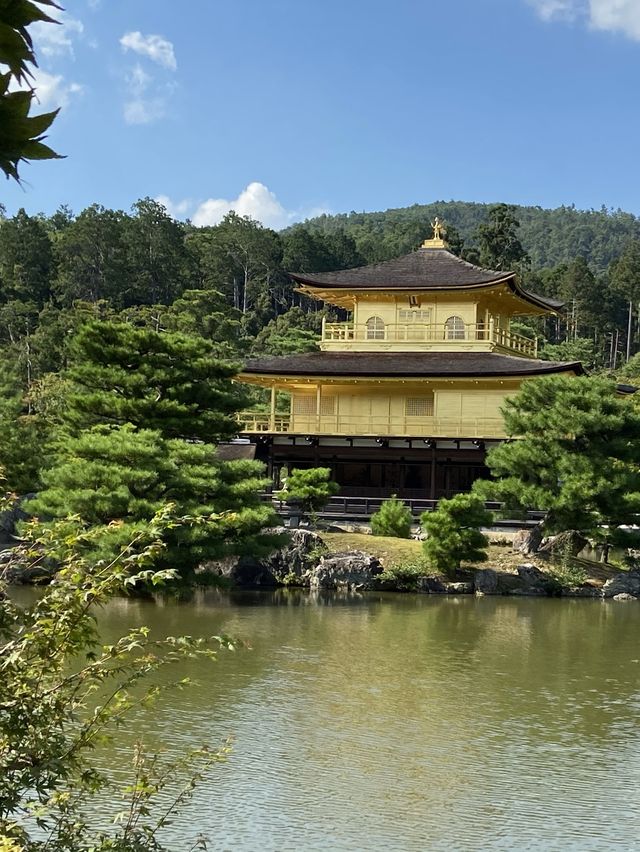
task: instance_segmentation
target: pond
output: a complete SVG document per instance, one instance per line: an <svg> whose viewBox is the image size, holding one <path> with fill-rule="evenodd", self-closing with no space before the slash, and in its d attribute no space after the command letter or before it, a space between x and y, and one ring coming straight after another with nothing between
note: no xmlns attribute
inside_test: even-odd
<svg viewBox="0 0 640 852"><path fill-rule="evenodd" d="M99 619L106 640L134 625L148 624L156 635L227 633L246 640L252 648L221 654L217 664L187 663L179 673L199 680L184 692L167 692L157 706L133 719L104 763L124 783L129 779L131 744L137 737L175 757L202 743L217 745L231 734L236 744L228 762L215 768L169 831L169 848L186 851L198 831L208 836L215 850L397 850L558 849L640 849L640 604L591 600L447 597L369 593L360 597L287 592L197 593L190 602L115 600Z"/></svg>

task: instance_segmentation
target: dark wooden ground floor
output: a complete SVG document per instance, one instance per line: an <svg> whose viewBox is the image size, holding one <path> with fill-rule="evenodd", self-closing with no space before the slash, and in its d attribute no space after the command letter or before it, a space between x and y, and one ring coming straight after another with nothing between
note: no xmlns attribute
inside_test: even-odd
<svg viewBox="0 0 640 852"><path fill-rule="evenodd" d="M387 497L394 493L403 498L435 500L469 490L475 480L488 476L485 460L486 451L483 442L459 441L426 442L422 440L378 443L354 440L350 446L343 443L325 444L313 438L278 443L263 437L257 441L255 458L265 462L276 489L281 487L283 479L292 468L329 467L333 478L340 486L340 495L347 496Z"/></svg>

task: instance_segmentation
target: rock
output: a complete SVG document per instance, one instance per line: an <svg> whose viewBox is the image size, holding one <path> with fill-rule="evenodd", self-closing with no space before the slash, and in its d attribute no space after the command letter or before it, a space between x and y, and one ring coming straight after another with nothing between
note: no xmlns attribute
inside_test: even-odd
<svg viewBox="0 0 640 852"><path fill-rule="evenodd" d="M337 553L322 557L319 564L306 573L311 589L334 589L350 591L363 591L373 588L375 584L375 577L383 572L383 567L378 559L362 551L353 551L345 553Z"/></svg>
<svg viewBox="0 0 640 852"><path fill-rule="evenodd" d="M428 594L446 594L447 590L446 585L436 577L423 576L423 577L418 578L417 585L417 591Z"/></svg>
<svg viewBox="0 0 640 852"><path fill-rule="evenodd" d="M516 570L526 589L533 586L542 586L548 581L549 577L532 563L524 563L517 566Z"/></svg>
<svg viewBox="0 0 640 852"><path fill-rule="evenodd" d="M11 549L11 548L0 552L0 581L12 585L35 585L49 583L53 578L60 565L52 559L46 558L34 562L33 558L26 558L20 548Z"/></svg>
<svg viewBox="0 0 640 852"><path fill-rule="evenodd" d="M638 600L637 596L625 592L614 595L612 599L616 601L634 601Z"/></svg>
<svg viewBox="0 0 640 852"><path fill-rule="evenodd" d="M627 594L634 597L640 597L640 569L632 569L627 572L620 572L614 577L606 581L602 588L602 595L606 598L612 598L622 594Z"/></svg>
<svg viewBox="0 0 640 852"><path fill-rule="evenodd" d="M473 582L473 588L477 593L488 594L498 594L498 576L495 570L488 568L490 569L480 569L475 572Z"/></svg>
<svg viewBox="0 0 640 852"><path fill-rule="evenodd" d="M511 594L546 595L558 595L561 591L561 587L558 582L531 563L524 563L516 567L519 578L523 585L521 589L514 589Z"/></svg>
<svg viewBox="0 0 640 852"><path fill-rule="evenodd" d="M286 577L290 584L295 577L302 585L302 579L308 570L317 564L327 549L320 535L307 529L286 530L282 528L277 528L269 531L281 534L285 533L288 538L287 543L280 549L260 560L258 564L275 577L277 582L282 582Z"/></svg>
<svg viewBox="0 0 640 852"><path fill-rule="evenodd" d="M319 534L303 529L287 529L282 526L267 531L285 536L287 540L282 548L261 559L249 556L235 557L207 562L200 566L197 574L202 576L207 574L224 578L234 586L245 587L289 585L303 585L308 583L305 574L318 562L326 548Z"/></svg>
<svg viewBox="0 0 640 852"><path fill-rule="evenodd" d="M15 500L10 508L0 513L0 545L14 544L17 524L21 521L28 520L31 516L23 508L24 503L36 496L34 493L29 493Z"/></svg>
<svg viewBox="0 0 640 852"><path fill-rule="evenodd" d="M515 534L512 541L512 549L525 555L529 555L537 552L542 542L543 538L542 528L539 524L531 528L518 530Z"/></svg>
<svg viewBox="0 0 640 852"><path fill-rule="evenodd" d="M566 555L575 557L587 546L588 540L578 532L574 530L567 530L545 540L539 548L537 552L542 556L560 558Z"/></svg>
<svg viewBox="0 0 640 852"><path fill-rule="evenodd" d="M561 592L561 596L574 597L602 597L601 589L596 586L587 585L585 586L578 586L564 587Z"/></svg>
<svg viewBox="0 0 640 852"><path fill-rule="evenodd" d="M473 591L473 582L450 582L445 584L446 593L451 594L471 594Z"/></svg>

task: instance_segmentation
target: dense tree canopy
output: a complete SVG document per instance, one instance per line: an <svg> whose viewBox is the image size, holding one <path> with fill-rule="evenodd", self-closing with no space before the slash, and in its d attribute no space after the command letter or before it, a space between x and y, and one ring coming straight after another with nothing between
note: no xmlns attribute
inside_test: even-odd
<svg viewBox="0 0 640 852"><path fill-rule="evenodd" d="M550 531L575 529L612 540L618 525L635 524L640 508L640 411L627 399L619 398L613 381L598 377L551 376L526 381L517 395L506 402L503 410L507 432L519 440L502 443L488 452L487 463L496 481L479 482L476 487L486 498L504 501L508 508L523 509L533 506L548 511L545 524Z"/></svg>

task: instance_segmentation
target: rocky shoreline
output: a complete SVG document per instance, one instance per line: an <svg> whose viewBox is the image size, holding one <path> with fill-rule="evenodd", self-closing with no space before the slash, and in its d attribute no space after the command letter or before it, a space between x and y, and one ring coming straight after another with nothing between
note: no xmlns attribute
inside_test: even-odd
<svg viewBox="0 0 640 852"><path fill-rule="evenodd" d="M517 564L514 571L488 567L462 572L455 579L438 576L417 576L410 589L400 578L394 578L377 557L363 550L352 550L344 552L329 552L320 534L309 530L297 529L289 532L290 544L260 561L248 556L204 564L200 570L203 580L207 577L221 578L233 588L256 588L295 587L356 592L367 591L413 591L425 594L451 595L472 594L479 596L490 595L587 597L620 600L640 600L640 570L621 571L601 584L588 582L575 586L561 584L540 564L530 561ZM525 553L538 552L545 555L538 533L526 533L515 543L513 548ZM571 539L573 550L581 543ZM547 555L554 549L548 546Z"/></svg>
<svg viewBox="0 0 640 852"><path fill-rule="evenodd" d="M532 561L522 561L509 570L501 566L461 570L455 578L433 575L411 575L409 582L401 570L387 570L379 558L371 553L357 549L341 552L330 552L321 535L311 530L277 528L275 532L288 534L289 542L283 548L260 560L250 556L235 557L203 564L197 573L202 585L217 584L232 588L269 589L285 587L354 592L375 591L413 592L436 595L501 595L543 597L601 598L622 601L640 600L640 569L620 571L602 583L588 581L579 585L562 585L544 563L554 548L543 543L538 531L525 531L513 541L513 550L530 557ZM55 566L41 563L34 567L21 561L16 550L10 547L0 553L0 580L11 585L25 584L34 585L48 583L55 575ZM561 546L576 551L583 543L568 534L561 535L570 537L562 540ZM535 562L533 555L543 557Z"/></svg>

